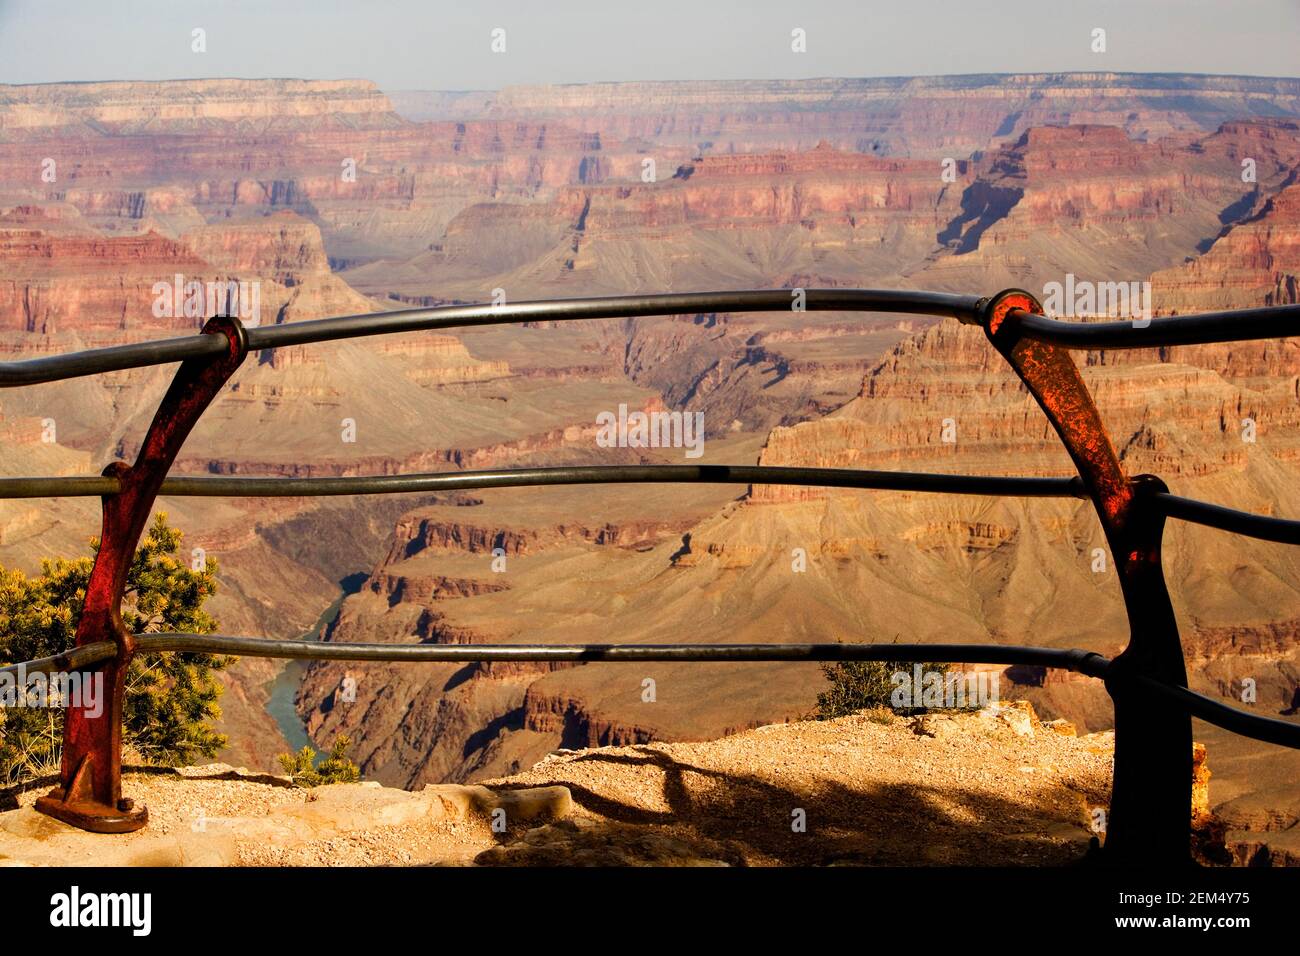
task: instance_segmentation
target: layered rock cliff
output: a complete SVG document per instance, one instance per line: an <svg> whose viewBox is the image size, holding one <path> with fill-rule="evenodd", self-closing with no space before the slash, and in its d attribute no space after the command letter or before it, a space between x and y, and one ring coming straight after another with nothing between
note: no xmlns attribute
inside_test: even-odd
<svg viewBox="0 0 1300 956"><path fill-rule="evenodd" d="M966 155L1040 124L1093 123L1121 126L1133 135L1152 139L1176 130L1211 130L1224 121L1253 115L1252 101L1264 96L1281 115L1294 117L1300 110L1300 88L1294 79L1092 72L1088 73L750 81L625 82L559 86L507 87L489 103L493 114L558 117L581 128L604 130L623 138L638 136L657 142L703 144L722 152L759 152L775 148L807 149L823 138L845 148L936 157Z"/></svg>

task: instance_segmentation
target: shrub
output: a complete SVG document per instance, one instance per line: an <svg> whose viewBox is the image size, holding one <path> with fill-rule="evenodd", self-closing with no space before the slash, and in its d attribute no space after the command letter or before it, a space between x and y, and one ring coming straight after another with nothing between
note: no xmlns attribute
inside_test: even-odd
<svg viewBox="0 0 1300 956"><path fill-rule="evenodd" d="M904 715L926 712L924 707L894 707L890 699L897 686L892 676L899 672L911 673L916 662L886 661L843 661L822 664L822 671L831 685L827 690L818 694L816 716L820 719L831 719L867 710L877 711L885 710ZM947 673L948 663L921 663L922 671Z"/></svg>
<svg viewBox="0 0 1300 956"><path fill-rule="evenodd" d="M124 705L124 746L143 762L164 765L190 764L198 757L215 757L227 740L211 726L220 715L218 700L224 688L214 674L230 665L236 658L198 653L137 654L128 672ZM0 568L0 662L15 662L51 656L72 648L98 541L92 538L90 558L43 560L41 574L29 577L20 570ZM159 512L147 532L130 566L122 607L123 623L132 633L169 632L212 633L218 624L202 605L216 590L216 560L207 557L203 570L194 570L177 556L183 533L168 526L165 513ZM57 772L61 758L63 712L57 709L0 707L0 780L14 783Z"/></svg>
<svg viewBox="0 0 1300 956"><path fill-rule="evenodd" d="M359 768L347 756L346 752L351 742L347 735L337 735L328 756L319 763L315 764L316 752L309 746L305 746L295 754L286 753L279 755L278 760L285 772L300 786L309 788L331 784L356 782L360 777Z"/></svg>

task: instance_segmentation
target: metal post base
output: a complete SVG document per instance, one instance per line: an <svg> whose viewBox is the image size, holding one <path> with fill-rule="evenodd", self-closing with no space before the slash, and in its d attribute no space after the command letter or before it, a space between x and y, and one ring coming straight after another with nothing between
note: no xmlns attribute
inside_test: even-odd
<svg viewBox="0 0 1300 956"><path fill-rule="evenodd" d="M96 800L93 795L93 772L92 757L88 754L80 763L69 788L56 787L36 801L34 807L37 811L83 830L100 833L125 833L143 828L148 822L148 807L136 808L132 800L125 798L119 800L117 806L110 806Z"/></svg>

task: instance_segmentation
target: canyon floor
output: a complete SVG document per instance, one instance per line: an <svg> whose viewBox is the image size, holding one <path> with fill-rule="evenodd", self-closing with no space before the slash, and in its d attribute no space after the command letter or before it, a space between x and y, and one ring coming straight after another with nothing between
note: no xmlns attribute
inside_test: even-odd
<svg viewBox="0 0 1300 956"><path fill-rule="evenodd" d="M1064 723L1041 724L1028 704L1001 704L976 712L903 718L868 711L833 720L769 725L711 741L554 752L527 772L474 786L432 785L414 793L362 782L302 790L273 775L236 771L222 765L126 775L124 791L150 808L151 825L135 834L109 836L81 833L30 808L41 787L17 795L17 807L0 813L0 865L613 865L1066 865L1083 857L1091 840L1093 811L1105 805L1110 790L1113 737L1107 733L1078 736Z"/></svg>

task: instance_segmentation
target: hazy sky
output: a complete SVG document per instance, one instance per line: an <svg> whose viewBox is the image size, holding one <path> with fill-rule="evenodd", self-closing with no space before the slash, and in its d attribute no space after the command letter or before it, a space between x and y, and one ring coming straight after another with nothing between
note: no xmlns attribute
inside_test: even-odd
<svg viewBox="0 0 1300 956"><path fill-rule="evenodd" d="M640 79L778 78L1098 70L1300 76L1300 0L891 0L728 0L459 0L345 2L330 0L0 0L0 83L208 77L365 77L388 89L494 89L508 84ZM806 53L791 52L791 30L806 30ZM491 52L491 30L505 28L506 51ZM1092 52L1094 27L1106 30L1106 53ZM191 50L193 29L206 30L206 53Z"/></svg>

